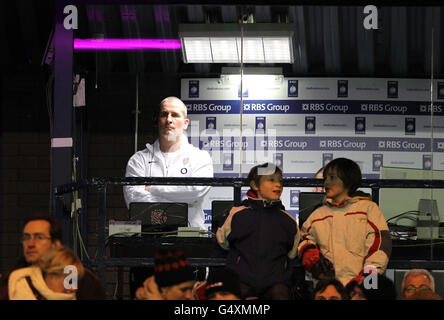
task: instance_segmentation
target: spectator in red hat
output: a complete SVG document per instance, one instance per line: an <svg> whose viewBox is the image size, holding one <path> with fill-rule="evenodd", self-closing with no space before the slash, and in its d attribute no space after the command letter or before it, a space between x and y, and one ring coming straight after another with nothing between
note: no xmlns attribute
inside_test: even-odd
<svg viewBox="0 0 444 320"><path fill-rule="evenodd" d="M154 269L154 275L146 279L142 287L138 288L136 292L136 299L141 300L193 300L192 290L195 283L195 276L192 268L181 250L172 250L160 250L155 254Z"/></svg>

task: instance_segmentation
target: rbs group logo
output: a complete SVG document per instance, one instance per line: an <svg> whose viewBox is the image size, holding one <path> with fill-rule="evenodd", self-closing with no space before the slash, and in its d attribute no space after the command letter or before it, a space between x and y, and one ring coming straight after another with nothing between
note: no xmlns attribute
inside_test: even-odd
<svg viewBox="0 0 444 320"><path fill-rule="evenodd" d="M298 97L298 80L288 80L288 97Z"/></svg>
<svg viewBox="0 0 444 320"><path fill-rule="evenodd" d="M305 133L308 134L315 134L316 132L316 117L312 116L309 116L305 117Z"/></svg>
<svg viewBox="0 0 444 320"><path fill-rule="evenodd" d="M197 80L190 80L189 83L189 97L192 98L198 98L199 96L199 81Z"/></svg>
<svg viewBox="0 0 444 320"><path fill-rule="evenodd" d="M216 117L206 117L206 129L209 131L215 131L216 129Z"/></svg>
<svg viewBox="0 0 444 320"><path fill-rule="evenodd" d="M372 170L375 171L380 171L380 169L383 165L383 154L373 154L372 159Z"/></svg>
<svg viewBox="0 0 444 320"><path fill-rule="evenodd" d="M290 190L290 207L299 208L299 196L300 190Z"/></svg>
<svg viewBox="0 0 444 320"><path fill-rule="evenodd" d="M388 81L387 84L387 97L390 98L398 98L398 81Z"/></svg>
<svg viewBox="0 0 444 320"><path fill-rule="evenodd" d="M366 130L366 118L364 117L355 117L355 134L365 134Z"/></svg>
<svg viewBox="0 0 444 320"><path fill-rule="evenodd" d="M263 116L259 116L261 117L256 117L256 121L255 130L256 134L265 134L266 126L266 118Z"/></svg>
<svg viewBox="0 0 444 320"><path fill-rule="evenodd" d="M437 85L438 89L437 87L437 99L444 99L444 82L438 82Z"/></svg>
<svg viewBox="0 0 444 320"><path fill-rule="evenodd" d="M416 129L416 124L415 122L416 118L412 118L408 117L406 118L405 119L405 135L415 135Z"/></svg>
<svg viewBox="0 0 444 320"><path fill-rule="evenodd" d="M337 85L337 96L340 97L348 97L348 80L338 80Z"/></svg>

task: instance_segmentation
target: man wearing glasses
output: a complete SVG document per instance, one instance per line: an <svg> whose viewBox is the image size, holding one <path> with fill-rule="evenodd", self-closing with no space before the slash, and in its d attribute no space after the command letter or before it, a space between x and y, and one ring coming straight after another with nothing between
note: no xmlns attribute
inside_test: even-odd
<svg viewBox="0 0 444 320"><path fill-rule="evenodd" d="M413 296L416 292L421 291L428 291L435 292L435 284L433 275L428 271L424 269L413 269L406 273L405 274L402 283L402 298L406 299L411 296Z"/></svg>
<svg viewBox="0 0 444 320"><path fill-rule="evenodd" d="M49 221L45 220L32 220L25 224L22 237L22 241L24 256L25 261L29 264L33 264L37 262L40 257L50 249L57 248L61 246L60 238L59 234L55 234L53 238L51 235L51 225ZM54 227L52 231L58 233L58 228Z"/></svg>
<svg viewBox="0 0 444 320"><path fill-rule="evenodd" d="M9 276L13 271L21 268L25 268L37 263L38 261L49 249L61 247L61 243L62 233L61 228L57 220L52 215L43 213L37 213L25 218L23 232L21 240L23 248L23 254L5 276L0 279L0 300L5 300L9 299L8 294L8 282ZM106 299L106 295L104 289L96 275L90 270L85 267L85 275L79 282L79 288L77 292L77 300L87 300L91 299L98 300L102 300Z"/></svg>

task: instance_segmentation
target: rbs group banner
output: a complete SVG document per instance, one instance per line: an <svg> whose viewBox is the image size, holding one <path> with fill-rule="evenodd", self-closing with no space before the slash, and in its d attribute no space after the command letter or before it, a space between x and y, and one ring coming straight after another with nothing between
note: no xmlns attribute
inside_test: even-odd
<svg viewBox="0 0 444 320"><path fill-rule="evenodd" d="M190 124L187 134L192 144L209 152L213 159L216 177L245 177L254 165L272 161L284 171L284 177L313 177L315 172L333 158L346 157L358 162L365 178L378 178L381 166L424 169L444 170L444 80L434 80L432 90L430 79L339 78L286 78L279 76L256 76L248 75L243 77L242 87L238 76L225 76L215 79L181 79L181 97L187 107ZM282 199L286 208L296 216L298 210L297 193L304 188L285 190ZM211 213L211 200L232 199L232 188L214 188L207 197L207 213Z"/></svg>

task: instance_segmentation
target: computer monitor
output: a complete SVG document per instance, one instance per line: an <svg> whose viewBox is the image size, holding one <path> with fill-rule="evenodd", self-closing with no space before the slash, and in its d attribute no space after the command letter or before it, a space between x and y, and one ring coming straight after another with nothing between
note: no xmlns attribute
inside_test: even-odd
<svg viewBox="0 0 444 320"><path fill-rule="evenodd" d="M129 212L129 216L130 220L142 220L142 231L147 232L158 232L173 231L178 229L178 227L184 227L188 226L188 203L183 203L153 202L134 202L130 203Z"/></svg>
<svg viewBox="0 0 444 320"><path fill-rule="evenodd" d="M224 218L224 214L230 210L234 205L234 201L232 200L215 200L211 202L212 218L212 223L211 230L214 234L217 230L218 226L222 225L223 223L222 219Z"/></svg>
<svg viewBox="0 0 444 320"><path fill-rule="evenodd" d="M299 219L298 223L300 228L314 210L321 206L323 201L325 197L325 192L299 192Z"/></svg>
<svg viewBox="0 0 444 320"><path fill-rule="evenodd" d="M444 212L444 189L432 188L381 188L379 191L379 206L386 220L391 220L400 214L410 212L419 214L420 208L420 200L425 199L436 200L437 210L440 213ZM420 180L424 181L431 180L444 180L444 171L438 170L427 170L407 168L383 167L380 170L380 179L397 179ZM404 219L401 225L410 226L416 226L416 219Z"/></svg>

